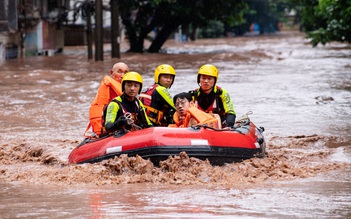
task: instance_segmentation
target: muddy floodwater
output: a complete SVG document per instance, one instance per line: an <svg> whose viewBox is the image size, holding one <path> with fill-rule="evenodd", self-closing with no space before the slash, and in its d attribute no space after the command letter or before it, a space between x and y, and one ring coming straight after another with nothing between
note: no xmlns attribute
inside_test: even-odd
<svg viewBox="0 0 351 219"><path fill-rule="evenodd" d="M65 47L63 54L47 57L35 57L6 61L0 64L0 218L214 218L351 218L351 45L336 43L312 48L300 32L284 32L267 36L201 40L195 42L177 43L171 40L164 45L162 54L135 54L125 53L128 45L122 44L121 59L110 59L110 45L105 45L104 62L88 61L86 47ZM208 162L195 159L186 155L170 157L163 166L156 167L150 161L135 157L122 156L94 164L68 165L68 155L84 138L83 134L88 123L88 110L103 76L108 73L113 64L119 61L127 62L131 70L141 73L144 79L144 87L153 84L153 71L160 64L171 64L176 70L177 74L170 92L173 96L179 92L197 88L196 75L199 66L208 63L216 65L219 70L218 85L228 90L233 101L238 118L252 110L251 121L264 128L267 145L266 158L255 158L238 163L229 163L223 166L211 166Z"/></svg>

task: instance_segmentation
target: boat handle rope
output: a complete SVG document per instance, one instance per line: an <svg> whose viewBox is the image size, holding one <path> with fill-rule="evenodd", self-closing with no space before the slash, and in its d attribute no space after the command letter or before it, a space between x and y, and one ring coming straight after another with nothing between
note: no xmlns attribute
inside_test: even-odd
<svg viewBox="0 0 351 219"><path fill-rule="evenodd" d="M191 128L196 129L200 129L201 127L203 128L210 129L216 131L232 131L236 129L234 128L228 128L230 127L218 129L205 125L192 125Z"/></svg>
<svg viewBox="0 0 351 219"><path fill-rule="evenodd" d="M135 124L134 125L134 120L132 118L132 114L129 112L127 112L123 115L125 116L127 120L127 124L132 126L135 130L140 130L143 129L139 126Z"/></svg>
<svg viewBox="0 0 351 219"><path fill-rule="evenodd" d="M254 113L251 111L249 111L240 118L235 122L241 123L245 123L249 121L250 121L249 116L250 115Z"/></svg>
<svg viewBox="0 0 351 219"><path fill-rule="evenodd" d="M200 129L201 127L206 129L210 129L216 131L234 131L239 133L240 134L244 134L244 131L243 133L240 129L239 131L239 128L243 128L245 127L228 127L220 129L215 129L217 128L210 127L206 125L192 125L194 126L190 126L194 129ZM246 128L248 131L249 129Z"/></svg>

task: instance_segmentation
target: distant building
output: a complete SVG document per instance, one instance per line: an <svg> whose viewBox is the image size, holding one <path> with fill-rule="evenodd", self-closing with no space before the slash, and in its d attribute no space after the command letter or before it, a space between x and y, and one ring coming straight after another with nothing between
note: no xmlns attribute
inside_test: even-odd
<svg viewBox="0 0 351 219"><path fill-rule="evenodd" d="M0 61L3 60L15 58L22 56L47 55L52 55L63 50L64 42L64 32L61 24L66 18L66 6L68 6L69 0L4 0L0 0Z"/></svg>
<svg viewBox="0 0 351 219"><path fill-rule="evenodd" d="M65 45L87 45L87 20L88 22L87 12L91 9L91 30L90 34L94 39L94 31L95 23L94 14L95 0L4 0L0 0L0 62L3 60L16 58L41 55L50 56L63 51ZM103 21L104 31L103 36L105 44L111 41L110 31L111 27L111 14L109 10L110 0L102 0L103 6ZM122 27L121 31L123 35Z"/></svg>
<svg viewBox="0 0 351 219"><path fill-rule="evenodd" d="M94 32L95 22L94 12L95 8L95 0L83 0L79 1L75 0L69 0L67 15L67 22L64 23L64 45L70 46L73 45L87 45L87 27L89 11L90 11L91 27L91 31ZM104 42L110 42L111 13L108 10L111 0L102 0L103 8L103 14L104 36ZM92 38L95 38L94 34L91 34Z"/></svg>

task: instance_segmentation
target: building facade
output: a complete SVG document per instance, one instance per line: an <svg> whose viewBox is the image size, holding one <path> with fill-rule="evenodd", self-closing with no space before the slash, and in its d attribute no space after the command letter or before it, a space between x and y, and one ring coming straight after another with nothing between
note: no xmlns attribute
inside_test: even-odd
<svg viewBox="0 0 351 219"><path fill-rule="evenodd" d="M64 33L62 24L66 18L66 7L70 1L67 0L0 0L0 61L8 59L38 55L52 55L63 50L64 42Z"/></svg>

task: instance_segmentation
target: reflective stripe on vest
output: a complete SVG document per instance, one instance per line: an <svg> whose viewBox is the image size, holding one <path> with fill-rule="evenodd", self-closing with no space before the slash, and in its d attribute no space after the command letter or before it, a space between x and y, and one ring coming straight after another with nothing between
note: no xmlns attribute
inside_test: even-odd
<svg viewBox="0 0 351 219"><path fill-rule="evenodd" d="M151 96L158 85L156 84L155 84L151 86L144 92L143 92L139 95L139 99L141 100L143 104L146 109L146 113L148 117L151 122L157 125L161 125L161 121L163 117L163 112L152 107L151 106L152 98Z"/></svg>

